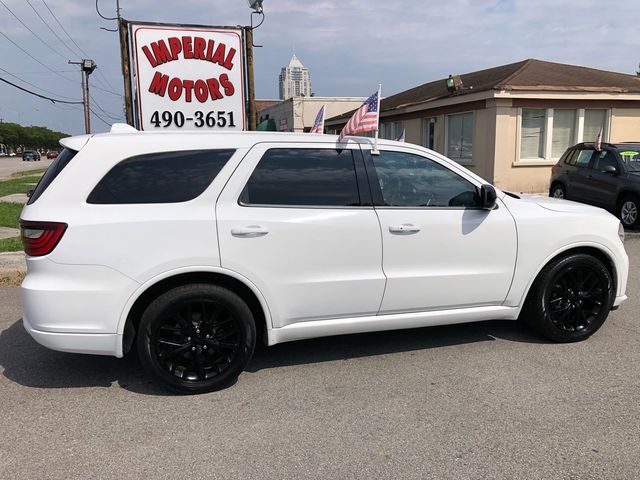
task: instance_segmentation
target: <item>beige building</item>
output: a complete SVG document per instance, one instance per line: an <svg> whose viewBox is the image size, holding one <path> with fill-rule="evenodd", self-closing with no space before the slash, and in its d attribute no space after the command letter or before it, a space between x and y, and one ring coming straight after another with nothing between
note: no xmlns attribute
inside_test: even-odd
<svg viewBox="0 0 640 480"><path fill-rule="evenodd" d="M258 122L260 123L270 119L275 121L275 127L277 131L298 132L309 132L322 105L326 105L325 118L336 116L359 107L365 99L365 97L294 97L274 104L266 106L258 111Z"/></svg>
<svg viewBox="0 0 640 480"><path fill-rule="evenodd" d="M603 129L603 142L640 141L640 78L631 75L530 59L525 61L461 75L456 87L448 89L446 79L430 82L381 100L380 137L394 139L406 130L406 141L433 149L457 161L502 189L523 192L547 192L549 185L550 170L568 146L584 141L595 141L599 131ZM326 121L327 132L339 132L350 116L349 112Z"/></svg>

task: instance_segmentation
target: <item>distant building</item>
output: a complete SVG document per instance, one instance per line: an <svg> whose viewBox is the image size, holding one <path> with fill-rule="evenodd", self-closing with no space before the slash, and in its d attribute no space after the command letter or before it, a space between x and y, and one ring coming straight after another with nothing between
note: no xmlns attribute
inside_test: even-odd
<svg viewBox="0 0 640 480"><path fill-rule="evenodd" d="M287 66L283 67L279 76L279 95L281 100L285 100L294 97L310 97L311 93L310 74L308 68L303 65L294 53Z"/></svg>
<svg viewBox="0 0 640 480"><path fill-rule="evenodd" d="M263 101L266 106L258 110L258 123L269 121L274 126L276 131L297 132L308 132L311 128L318 113L322 105L326 105L325 118L335 116L359 107L366 98L364 97L305 97L297 96L268 106L267 101Z"/></svg>
<svg viewBox="0 0 640 480"><path fill-rule="evenodd" d="M430 82L382 99L380 107L380 138L395 139L404 129L407 142L421 145L448 156L502 189L523 192L546 192L549 187L550 167L555 164L567 147L580 142L595 141L599 131L603 130L602 141L640 141L640 80L638 76L530 59L524 61L460 75L461 85L448 90L446 78ZM325 126L327 133L338 133L353 113L347 113L327 120Z"/></svg>

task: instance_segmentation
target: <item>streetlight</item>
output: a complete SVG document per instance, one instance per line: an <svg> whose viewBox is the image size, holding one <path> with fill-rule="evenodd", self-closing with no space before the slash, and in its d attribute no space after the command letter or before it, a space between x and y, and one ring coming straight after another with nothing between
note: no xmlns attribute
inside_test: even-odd
<svg viewBox="0 0 640 480"><path fill-rule="evenodd" d="M248 0L249 7L253 9L256 13L262 13L263 9L262 4L263 4L263 0Z"/></svg>
<svg viewBox="0 0 640 480"><path fill-rule="evenodd" d="M82 59L82 62L76 62L68 61L69 64L80 65L81 69L83 94L83 101L85 120L85 133L91 133L90 118L89 87L88 76L94 71L97 66L93 60L89 59Z"/></svg>

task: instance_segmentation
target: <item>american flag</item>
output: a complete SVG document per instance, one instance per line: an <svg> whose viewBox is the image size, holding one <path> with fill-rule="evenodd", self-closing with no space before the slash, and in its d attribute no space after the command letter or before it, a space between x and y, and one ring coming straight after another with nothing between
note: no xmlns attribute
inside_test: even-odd
<svg viewBox="0 0 640 480"><path fill-rule="evenodd" d="M378 126L378 92L376 92L367 99L363 104L353 115L342 130L337 141L341 141L345 135L350 135L377 130Z"/></svg>
<svg viewBox="0 0 640 480"><path fill-rule="evenodd" d="M319 111L315 119L313 126L310 131L310 133L320 133L320 134L324 133L324 123L325 109L325 105L323 105Z"/></svg>
<svg viewBox="0 0 640 480"><path fill-rule="evenodd" d="M603 129L601 128L596 139L594 147L596 151L601 151L602 137Z"/></svg>

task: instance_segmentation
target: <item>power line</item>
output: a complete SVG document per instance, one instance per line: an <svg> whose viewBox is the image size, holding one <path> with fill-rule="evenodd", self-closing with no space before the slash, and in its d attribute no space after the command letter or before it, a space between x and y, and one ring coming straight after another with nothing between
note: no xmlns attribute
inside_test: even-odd
<svg viewBox="0 0 640 480"><path fill-rule="evenodd" d="M122 115L117 115L109 112L105 110L101 106L94 98L90 96L90 102L108 118L112 119L113 120L122 120Z"/></svg>
<svg viewBox="0 0 640 480"><path fill-rule="evenodd" d="M98 0L96 0L95 3L95 7L96 11L101 18L105 20L118 20L118 17L107 17L102 14L99 9L98 2Z"/></svg>
<svg viewBox="0 0 640 480"><path fill-rule="evenodd" d="M66 35L71 41L85 57L86 58L90 58L90 54L89 56L73 39L50 8L47 4L45 0L42 0L42 2L61 28Z"/></svg>
<svg viewBox="0 0 640 480"><path fill-rule="evenodd" d="M76 54L66 43L55 31L49 24L39 13L31 3L30 0L26 0L28 4L31 8L45 25L68 51L72 53L75 57Z"/></svg>
<svg viewBox="0 0 640 480"><path fill-rule="evenodd" d="M109 127L111 127L111 124L106 121L101 117L92 109L90 108L91 113L106 125Z"/></svg>
<svg viewBox="0 0 640 480"><path fill-rule="evenodd" d="M75 100L75 99L71 97L67 97L47 90L32 83L27 81L0 67L0 70L14 78L24 83L34 87L42 91L58 97L63 98L70 100Z"/></svg>
<svg viewBox="0 0 640 480"><path fill-rule="evenodd" d="M22 87L11 82L1 77L0 76L0 81L1 81L32 95L43 99L48 100L54 103L73 104L83 104L83 102L73 101L68 101L57 99L42 95Z"/></svg>
<svg viewBox="0 0 640 480"><path fill-rule="evenodd" d="M20 23L30 32L42 43L53 52L57 55L66 60L68 59L52 47L45 41L39 36L26 24L6 5L3 0L0 0L0 2L11 14Z"/></svg>
<svg viewBox="0 0 640 480"><path fill-rule="evenodd" d="M45 0L42 0L42 2L62 30L71 41L77 48L80 53L86 58L91 58L91 56L82 49L74 39L73 39L52 10L48 5ZM106 84L103 83L101 79L97 78L95 79L102 84L106 88L102 89L98 88L98 90L103 90L106 92L122 97L123 96L108 89L110 87L113 91L113 87L109 84L108 80L104 77L98 69L98 74L103 77Z"/></svg>
<svg viewBox="0 0 640 480"><path fill-rule="evenodd" d="M49 71L62 78L72 83L76 84L76 82L61 74L51 68L36 58L15 42L3 32L0 29L0 34L16 47L36 62L44 67Z"/></svg>

